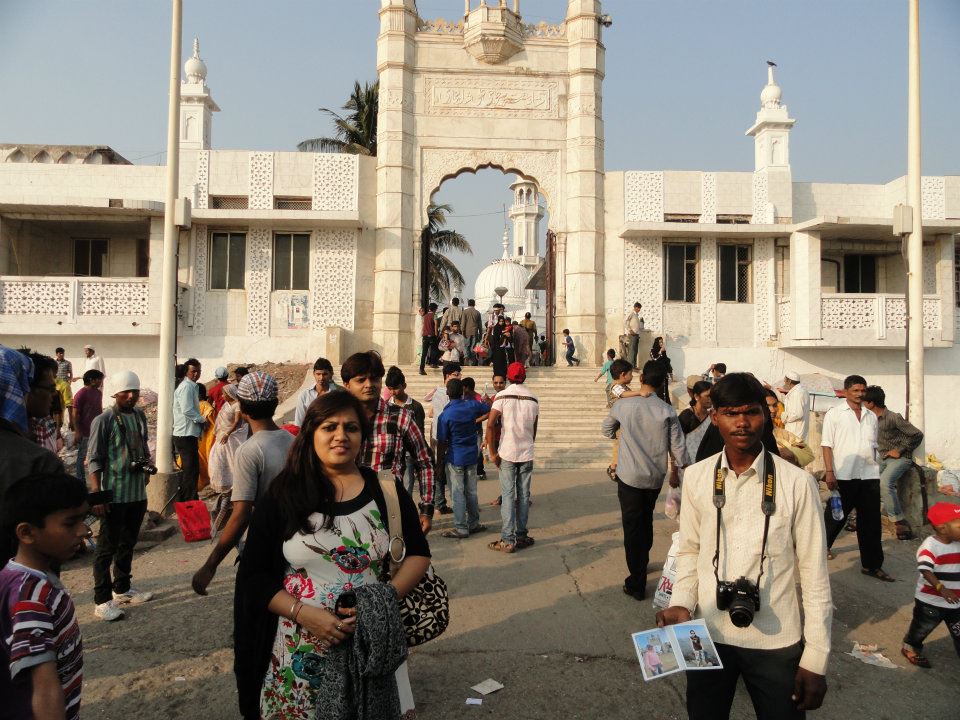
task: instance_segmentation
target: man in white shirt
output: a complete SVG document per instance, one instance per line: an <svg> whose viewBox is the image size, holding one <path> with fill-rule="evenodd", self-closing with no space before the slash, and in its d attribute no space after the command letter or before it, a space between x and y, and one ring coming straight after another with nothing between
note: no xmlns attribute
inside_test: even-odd
<svg viewBox="0 0 960 720"><path fill-rule="evenodd" d="M824 418L821 442L826 484L831 491L838 490L841 498L843 513L843 520L834 520L829 505L825 510L828 548L832 546L852 509L856 509L857 516L856 529L863 574L888 582L895 580L882 569L884 557L881 541L882 528L881 519L880 473L876 455L878 436L878 423L876 415L862 406L862 399L866 390L866 380L860 375L851 375L844 379L845 402L829 409Z"/></svg>
<svg viewBox="0 0 960 720"><path fill-rule="evenodd" d="M488 418L485 440L491 459L499 470L501 489L501 539L488 544L489 549L509 553L531 546L535 541L528 535L527 523L534 455L534 445L537 432L539 409L537 397L524 385L526 372L522 363L514 362L507 367L507 378L512 384L497 393ZM499 435L495 430L499 423Z"/></svg>
<svg viewBox="0 0 960 720"><path fill-rule="evenodd" d="M105 366L102 357L96 354L95 348L90 345L84 345L85 363L85 372L89 370L97 370L106 376Z"/></svg>
<svg viewBox="0 0 960 720"><path fill-rule="evenodd" d="M830 651L832 604L826 557L826 540L816 482L810 474L763 450L764 389L752 375L736 372L719 381L711 391L712 419L725 443L724 451L687 468L683 481L677 571L669 608L657 614L658 627L689 621L697 610L715 642L724 669L687 673L687 709L690 720L728 718L739 678L743 679L759 719L804 718L804 712L821 706L826 690L825 672ZM749 599L741 609L717 592L721 582L759 588L759 606Z"/></svg>
<svg viewBox="0 0 960 720"><path fill-rule="evenodd" d="M785 374L783 388L785 393L783 418L784 428L805 442L807 441L809 412L809 394L800 382L800 375L792 370Z"/></svg>
<svg viewBox="0 0 960 720"><path fill-rule="evenodd" d="M626 355L623 359L627 360L632 366L637 367L638 363L637 355L639 347L640 318L639 313L642 308L641 303L635 302L632 309L626 316L624 322L624 333L627 337L626 351Z"/></svg>
<svg viewBox="0 0 960 720"><path fill-rule="evenodd" d="M298 426L302 426L307 410L312 402L326 393L340 389L333 380L333 367L329 360L321 357L315 361L313 369L315 384L305 389L299 394L293 423Z"/></svg>

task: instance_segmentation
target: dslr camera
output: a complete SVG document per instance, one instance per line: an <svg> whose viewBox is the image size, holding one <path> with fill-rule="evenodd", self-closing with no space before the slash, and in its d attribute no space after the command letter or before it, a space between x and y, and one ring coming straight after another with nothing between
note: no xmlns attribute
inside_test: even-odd
<svg viewBox="0 0 960 720"><path fill-rule="evenodd" d="M735 581L719 581L716 590L716 602L719 610L726 610L729 614L732 623L737 627L746 628L753 622L755 613L760 610L760 596L758 587L752 581L742 576Z"/></svg>
<svg viewBox="0 0 960 720"><path fill-rule="evenodd" d="M157 475L158 469L154 464L152 464L148 458L139 458L131 460L131 470L135 472L139 471L149 476Z"/></svg>

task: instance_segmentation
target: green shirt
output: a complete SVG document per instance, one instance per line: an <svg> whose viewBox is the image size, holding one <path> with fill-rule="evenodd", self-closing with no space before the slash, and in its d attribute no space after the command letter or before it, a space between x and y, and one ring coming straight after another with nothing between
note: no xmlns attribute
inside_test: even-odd
<svg viewBox="0 0 960 720"><path fill-rule="evenodd" d="M146 500L145 477L141 471L134 471L131 466L133 460L148 458L149 454L143 446L142 429L139 425L138 415L133 412L119 412L114 416L108 442L108 456L101 480L101 490L113 490L113 503L128 503Z"/></svg>
<svg viewBox="0 0 960 720"><path fill-rule="evenodd" d="M601 366L601 373L605 374L607 385L612 384L613 379L610 373L610 368L614 360L609 359Z"/></svg>

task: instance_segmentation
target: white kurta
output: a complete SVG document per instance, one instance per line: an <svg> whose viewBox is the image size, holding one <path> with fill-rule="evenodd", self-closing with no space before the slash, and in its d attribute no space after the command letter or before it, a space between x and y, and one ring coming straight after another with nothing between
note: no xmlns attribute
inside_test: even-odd
<svg viewBox="0 0 960 720"><path fill-rule="evenodd" d="M809 394L801 384L796 384L785 396L783 420L785 429L792 433L803 441L807 442L809 415Z"/></svg>

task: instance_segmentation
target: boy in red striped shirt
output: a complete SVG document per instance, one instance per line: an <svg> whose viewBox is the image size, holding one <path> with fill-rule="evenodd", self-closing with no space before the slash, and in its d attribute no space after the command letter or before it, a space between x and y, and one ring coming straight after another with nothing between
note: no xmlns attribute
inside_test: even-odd
<svg viewBox="0 0 960 720"><path fill-rule="evenodd" d="M924 540L917 553L918 570L919 574L915 597L915 605L912 622L903 641L902 654L911 664L924 668L931 668L930 662L922 653L923 642L941 621L945 623L953 641L955 649L960 657L960 505L941 502L928 509L928 517L936 533Z"/></svg>

